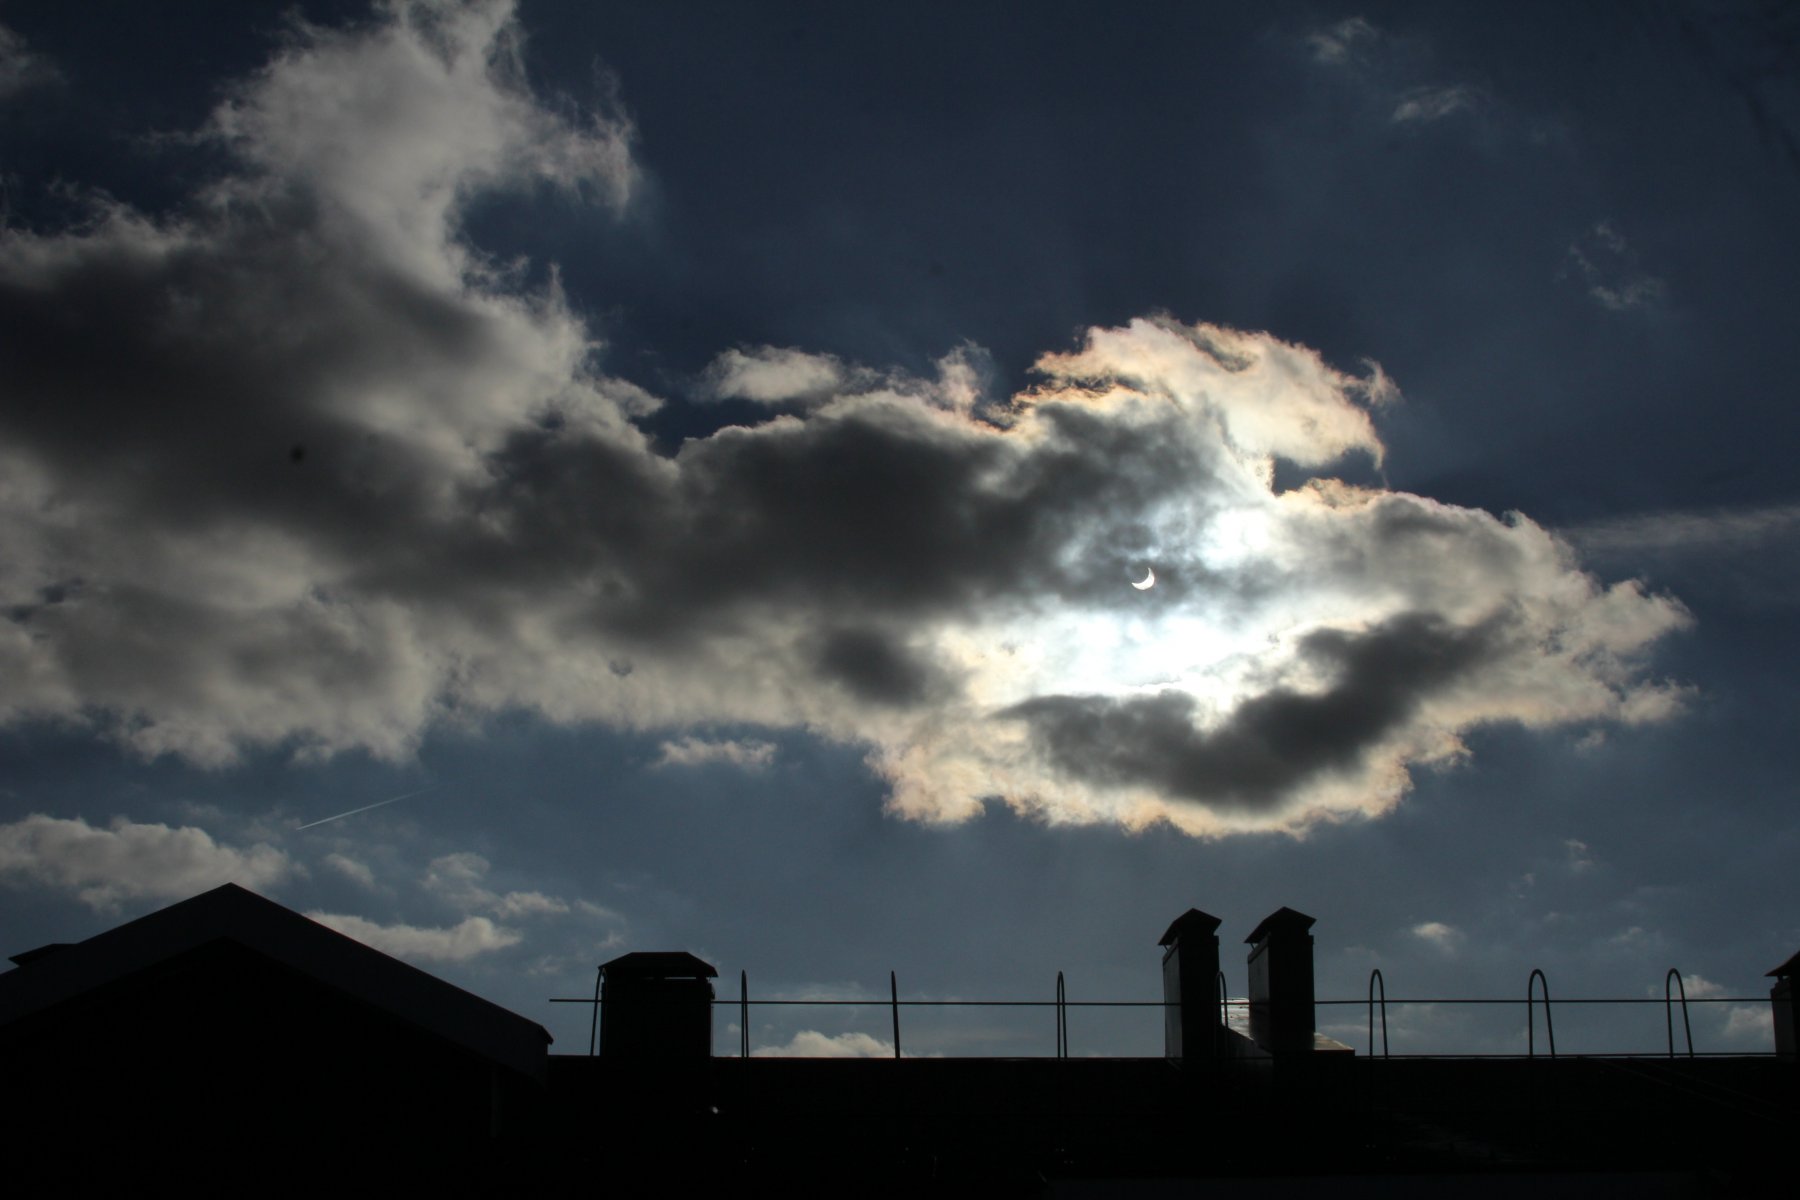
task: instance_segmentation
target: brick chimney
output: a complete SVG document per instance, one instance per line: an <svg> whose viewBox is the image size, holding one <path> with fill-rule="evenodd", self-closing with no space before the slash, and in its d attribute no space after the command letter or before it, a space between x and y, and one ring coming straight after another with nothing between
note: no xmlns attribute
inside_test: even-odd
<svg viewBox="0 0 1800 1200"><path fill-rule="evenodd" d="M1797 1023L1793 995L1793 977L1800 972L1800 951L1766 974L1777 979L1770 992L1776 1053L1787 1061L1795 1061L1800 1049L1800 1027Z"/></svg>
<svg viewBox="0 0 1800 1200"><path fill-rule="evenodd" d="M1316 919L1284 906L1264 919L1245 940L1252 948L1248 957L1251 1038L1260 1048L1276 1056L1311 1052L1314 1047L1315 1022L1314 1008L1313 938L1309 932Z"/></svg>
<svg viewBox="0 0 1800 1200"><path fill-rule="evenodd" d="M1172 923L1158 944L1165 948L1162 962L1165 1010L1165 1054L1168 1059L1195 1062L1209 1060L1224 1054L1224 1038L1217 984L1219 969L1219 940L1216 932L1222 920L1192 907Z"/></svg>
<svg viewBox="0 0 1800 1200"><path fill-rule="evenodd" d="M634 952L603 964L600 1055L613 1058L703 1059L711 1056L713 986L709 981L718 976L715 967L687 952Z"/></svg>

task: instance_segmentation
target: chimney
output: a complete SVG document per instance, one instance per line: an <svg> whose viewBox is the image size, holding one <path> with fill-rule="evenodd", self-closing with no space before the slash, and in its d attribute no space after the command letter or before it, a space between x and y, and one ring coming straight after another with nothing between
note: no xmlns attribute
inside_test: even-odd
<svg viewBox="0 0 1800 1200"><path fill-rule="evenodd" d="M1777 979L1770 992L1776 1053L1785 1060L1793 1062L1800 1051L1800 1025L1796 1024L1793 996L1793 976L1800 972L1800 951L1766 974Z"/></svg>
<svg viewBox="0 0 1800 1200"><path fill-rule="evenodd" d="M687 952L633 952L603 964L600 1055L614 1058L701 1059L711 1056L713 986L708 980L718 977L715 967Z"/></svg>
<svg viewBox="0 0 1800 1200"><path fill-rule="evenodd" d="M1314 1008L1313 939L1309 931L1316 919L1284 906L1264 919L1245 940L1252 948L1248 957L1251 1038L1261 1049L1278 1056L1313 1051L1315 1030Z"/></svg>
<svg viewBox="0 0 1800 1200"><path fill-rule="evenodd" d="M1166 948L1163 957L1163 979L1165 1010L1165 1054L1168 1059L1198 1062L1222 1055L1225 1044L1221 1025L1217 980L1219 972L1219 940L1216 932L1222 920L1192 907L1172 923L1158 944Z"/></svg>

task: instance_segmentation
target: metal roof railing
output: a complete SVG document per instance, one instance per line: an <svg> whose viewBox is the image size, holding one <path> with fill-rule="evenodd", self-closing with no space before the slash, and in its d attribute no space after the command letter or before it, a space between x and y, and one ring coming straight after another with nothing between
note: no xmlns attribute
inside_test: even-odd
<svg viewBox="0 0 1800 1200"><path fill-rule="evenodd" d="M1157 1000L1069 1000L1064 973L1057 972L1053 999L901 999L896 974L890 971L888 998L750 998L747 973L741 970L738 996L712 999L712 1005L738 1008L738 1056L752 1058L750 1010L798 1007L889 1008L894 1058L901 1057L901 1009L1050 1008L1054 1017L1054 1047L1051 1057L1063 1059L1070 1057L1069 1009L1097 1010L1174 1007L1174 1003ZM1316 999L1316 1009L1360 1004L1366 1007L1369 1058L1386 1059L1537 1058L1536 1017L1538 1006L1542 1005L1548 1057L1558 1058L1547 978L1542 970L1534 968L1528 978L1523 1052L1392 1053L1389 1046L1389 1009L1413 1006L1454 1007L1518 1006L1519 999L1454 997L1388 998L1381 970L1372 970L1366 999ZM1686 1057L1770 1057L1774 1051L1696 1051L1689 1008L1696 1004L1768 1004L1768 996L1688 996L1680 972L1671 968L1664 978L1664 997L1565 997L1555 1002L1562 1007L1664 1005L1667 1049L1661 1052L1611 1051L1562 1055L1580 1058L1643 1058L1658 1054L1677 1057L1672 1024L1677 999L1681 1007ZM597 977L593 997L551 997L549 1003L592 1005L589 1054L597 1053L599 1017L603 1002ZM1220 1017L1224 1024L1241 1026L1231 1018L1250 1009L1250 1000L1229 997L1223 970L1218 975ZM1381 1036L1377 1055L1375 1034L1378 1024Z"/></svg>

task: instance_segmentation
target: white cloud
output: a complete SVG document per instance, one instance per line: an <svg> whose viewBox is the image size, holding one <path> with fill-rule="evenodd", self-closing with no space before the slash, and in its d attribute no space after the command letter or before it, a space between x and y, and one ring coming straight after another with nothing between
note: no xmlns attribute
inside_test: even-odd
<svg viewBox="0 0 1800 1200"><path fill-rule="evenodd" d="M1442 922L1430 921L1414 926L1411 931L1413 935L1429 944L1442 953L1453 954L1461 945L1465 937L1461 930Z"/></svg>
<svg viewBox="0 0 1800 1200"><path fill-rule="evenodd" d="M480 885L490 870L490 862L479 854L463 852L437 857L430 862L422 884L427 890L454 904L481 905L492 903L495 896Z"/></svg>
<svg viewBox="0 0 1800 1200"><path fill-rule="evenodd" d="M1390 119L1397 124L1430 123L1475 107L1481 99L1480 93L1470 85L1459 85L1417 87L1403 96L1396 105Z"/></svg>
<svg viewBox="0 0 1800 1200"><path fill-rule="evenodd" d="M1362 48L1378 41L1381 36L1374 26L1360 16L1353 16L1327 27L1312 31L1305 39L1317 62L1339 66L1352 60Z"/></svg>
<svg viewBox="0 0 1800 1200"><path fill-rule="evenodd" d="M1638 254L1629 246L1621 232L1609 221L1602 220L1572 242L1565 254L1563 275L1574 277L1586 286L1589 295L1604 308L1616 312L1644 310L1660 305L1668 292L1665 283L1641 268Z"/></svg>
<svg viewBox="0 0 1800 1200"><path fill-rule="evenodd" d="M104 828L91 826L82 818L67 819L36 814L0 827L0 879L12 886L43 886L69 891L95 910L111 910L124 900L144 898L184 898L232 881L252 890L269 888L287 879L296 867L282 851L261 843L242 849L224 845L198 827L137 823L119 815Z"/></svg>
<svg viewBox="0 0 1800 1200"><path fill-rule="evenodd" d="M1574 748L1578 753L1587 754L1596 752L1606 745L1608 741L1606 730L1594 729L1582 733L1574 743Z"/></svg>
<svg viewBox="0 0 1800 1200"><path fill-rule="evenodd" d="M727 350L716 357L700 375L700 401L736 398L774 405L802 401L812 405L849 398L866 402L901 399L968 415L984 402L992 371L991 358L984 349L965 342L935 361L936 377L924 378L847 363L833 355L769 346Z"/></svg>
<svg viewBox="0 0 1800 1200"><path fill-rule="evenodd" d="M1304 41L1314 61L1362 93L1369 117L1397 127L1424 127L1458 116L1480 118L1479 133L1484 141L1507 129L1520 133L1518 116L1486 88L1476 83L1457 80L1443 81L1439 57L1429 39L1418 32L1404 29L1380 29L1359 16L1305 34Z"/></svg>
<svg viewBox="0 0 1800 1200"><path fill-rule="evenodd" d="M1379 362L1365 358L1362 363L1368 372L1367 377L1355 383L1370 405L1378 408L1399 402L1403 397L1398 385L1385 371Z"/></svg>
<svg viewBox="0 0 1800 1200"><path fill-rule="evenodd" d="M808 398L821 399L842 388L856 375L834 356L810 353L796 349L761 346L747 350L731 349L720 354L708 367L703 375L704 397L718 399L737 398L766 403L776 403Z"/></svg>
<svg viewBox="0 0 1800 1200"><path fill-rule="evenodd" d="M496 914L504 918L524 916L564 914L570 912L570 906L566 901L534 891L513 891L500 896L495 905Z"/></svg>
<svg viewBox="0 0 1800 1200"><path fill-rule="evenodd" d="M1583 873L1591 870L1595 864L1589 845L1578 839L1571 838L1564 841L1564 848L1566 852L1569 870L1573 873Z"/></svg>
<svg viewBox="0 0 1800 1200"><path fill-rule="evenodd" d="M1596 554L1613 554L1626 552L1705 553L1740 553L1761 549L1800 536L1800 504L1780 504L1753 508L1655 512L1600 520L1558 531L1581 551Z"/></svg>
<svg viewBox="0 0 1800 1200"><path fill-rule="evenodd" d="M867 1034L854 1032L831 1035L811 1030L797 1032L785 1045L757 1047L753 1052L754 1056L771 1057L841 1058L894 1058L894 1047L892 1043Z"/></svg>
<svg viewBox="0 0 1800 1200"><path fill-rule="evenodd" d="M1755 1049L1771 1049L1773 1044L1773 1013L1769 1006L1752 1006L1733 1005L1728 1008L1725 1018L1723 1033L1726 1038L1740 1043L1751 1043Z"/></svg>
<svg viewBox="0 0 1800 1200"><path fill-rule="evenodd" d="M454 210L472 189L543 182L591 191L611 203L624 204L636 179L629 123L608 113L573 121L537 103L525 83L513 0L478 0L454 5L426 0L394 0L382 7L382 21L343 32L308 24L266 70L253 77L216 110L207 134L235 150L250 171L222 184L212 199L221 205L290 204L299 196L327 206L320 219L334 233L367 238L372 247L446 283L456 283L446 267L471 266L453 239Z"/></svg>
<svg viewBox="0 0 1800 1200"><path fill-rule="evenodd" d="M373 872L367 864L343 854L335 852L327 855L323 861L326 866L354 882L366 888L372 888L376 885Z"/></svg>
<svg viewBox="0 0 1800 1200"><path fill-rule="evenodd" d="M313 911L305 914L309 918L380 951L400 958L423 962L465 962L475 957L518 944L522 939L519 933L479 916L469 917L452 927L422 927L399 923L383 925L358 916Z"/></svg>
<svg viewBox="0 0 1800 1200"><path fill-rule="evenodd" d="M1647 308L1661 300L1666 292L1662 281L1646 275L1635 275L1608 283L1594 282L1590 287L1590 294L1605 307L1614 311L1623 311Z"/></svg>
<svg viewBox="0 0 1800 1200"><path fill-rule="evenodd" d="M486 910L503 919L521 917L568 914L571 910L570 902L535 891L514 891L501 894L489 889L484 882L490 870L490 862L478 854L464 852L439 857L431 861L423 881L424 889L456 908Z"/></svg>
<svg viewBox="0 0 1800 1200"><path fill-rule="evenodd" d="M688 737L675 741L668 741L661 744L655 766L695 766L719 763L734 766L746 770L762 770L774 760L776 747L773 743L751 740L709 740L698 737Z"/></svg>
<svg viewBox="0 0 1800 1200"><path fill-rule="evenodd" d="M702 742L691 731L733 724L796 730L866 748L898 814L935 822L969 818L992 798L1049 822L1169 823L1207 837L1379 813L1400 801L1414 766L1461 760L1466 731L1498 722L1542 727L1667 719L1684 693L1647 675L1647 652L1689 617L1677 601L1585 574L1568 545L1534 523L1334 479L1342 459L1379 464L1385 452L1371 412L1396 392L1377 365L1356 376L1279 337L1159 316L1088 332L1074 349L1041 357L1036 388L989 398L985 356L958 346L924 379L830 366L848 379L795 414L717 432L662 455L635 422L655 400L596 372L592 334L554 287L532 291L466 241L463 207L486 190L552 182L617 202L632 183L629 125L606 114L576 120L534 102L519 70L510 6L400 4L350 33L302 27L267 69L233 91L205 133L235 154L236 169L174 218L98 202L90 222L57 234L0 229L0 565L0 721L84 720L139 752L220 764L257 745L320 758L351 749L405 759L431 727L508 711L666 733L665 761L712 753L754 767L762 744ZM471 862L439 862L435 887L490 915L506 904ZM767 350L765 396L824 379L833 359ZM1314 477L1278 493L1278 458Z"/></svg>

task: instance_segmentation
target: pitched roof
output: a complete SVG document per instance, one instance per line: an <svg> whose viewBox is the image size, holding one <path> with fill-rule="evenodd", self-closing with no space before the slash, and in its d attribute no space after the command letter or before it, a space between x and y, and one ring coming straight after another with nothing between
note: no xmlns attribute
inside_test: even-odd
<svg viewBox="0 0 1800 1200"><path fill-rule="evenodd" d="M0 975L0 1028L210 943L230 941L493 1062L539 1080L543 1079L550 1035L540 1025L341 934L235 884L227 884L50 953L20 955L27 963Z"/></svg>

